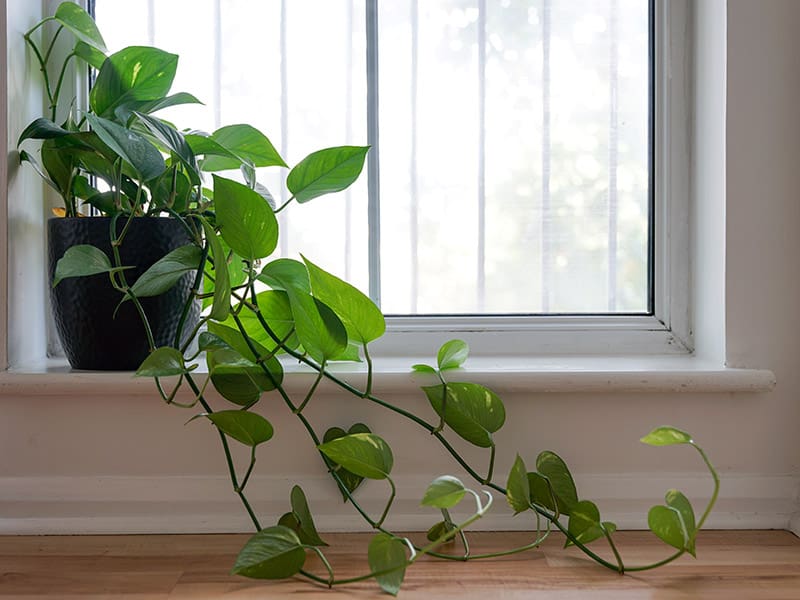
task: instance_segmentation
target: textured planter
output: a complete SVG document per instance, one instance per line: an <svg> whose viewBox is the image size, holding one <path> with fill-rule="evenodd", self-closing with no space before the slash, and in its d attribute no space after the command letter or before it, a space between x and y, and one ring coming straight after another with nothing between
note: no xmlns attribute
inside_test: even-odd
<svg viewBox="0 0 800 600"><path fill-rule="evenodd" d="M144 327L133 302L125 302L114 315L122 295L111 286L107 273L84 277L63 279L56 287L50 287L51 304L59 337L71 366L76 369L101 370L136 370L148 353L148 346ZM149 267L173 249L192 242L181 224L176 219L141 217L133 220L120 249L122 265L135 267L125 271L126 280L130 285ZM113 261L109 237L110 217L51 218L48 223L49 281L52 282L57 262L69 247L81 244L90 244L103 250ZM160 296L140 299L151 326L156 346L173 345L183 307L190 293L195 273L188 273L172 288ZM185 335L198 323L200 306L195 303L184 327ZM124 219L118 219L118 231L122 230Z"/></svg>

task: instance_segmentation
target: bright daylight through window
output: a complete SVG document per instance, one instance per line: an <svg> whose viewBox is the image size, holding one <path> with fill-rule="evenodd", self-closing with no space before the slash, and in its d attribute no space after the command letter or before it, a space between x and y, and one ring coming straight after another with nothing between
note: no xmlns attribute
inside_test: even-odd
<svg viewBox="0 0 800 600"><path fill-rule="evenodd" d="M99 27L116 46L152 44L181 55L174 91L192 90L206 105L168 109L161 114L179 126L200 123L210 132L225 124L248 122L264 131L291 165L317 147L368 143L368 114L377 114L379 162L369 175L381 183L370 194L367 176L345 194L311 206L295 205L281 213L281 254L295 256L295 249L378 298L386 314L649 314L653 313L652 186L651 2L644 0L394 0L377 3L377 19L367 19L368 0L170 0L95 1ZM281 173L272 168L258 177L276 191ZM377 69L368 69L371 42L377 40ZM377 86L377 106L368 107L369 86ZM178 26L189 11L193 27ZM370 233L370 213L380 226Z"/></svg>

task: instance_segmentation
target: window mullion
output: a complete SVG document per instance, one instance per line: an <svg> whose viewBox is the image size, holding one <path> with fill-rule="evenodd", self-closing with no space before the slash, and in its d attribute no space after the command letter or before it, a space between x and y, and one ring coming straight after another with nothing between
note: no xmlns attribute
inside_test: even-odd
<svg viewBox="0 0 800 600"><path fill-rule="evenodd" d="M378 17L378 0L366 0L366 25L367 133L368 144L372 147L367 157L368 194L368 251L369 295L380 307L381 302L380 231L380 192L379 169L379 96Z"/></svg>

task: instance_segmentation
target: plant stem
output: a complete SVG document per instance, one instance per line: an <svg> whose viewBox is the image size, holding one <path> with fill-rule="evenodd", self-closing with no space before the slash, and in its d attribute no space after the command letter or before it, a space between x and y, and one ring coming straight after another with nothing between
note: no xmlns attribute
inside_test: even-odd
<svg viewBox="0 0 800 600"><path fill-rule="evenodd" d="M309 390L306 396L302 402L295 410L297 414L301 413L305 407L308 403L315 392L319 384L322 379L322 372L319 372L313 384ZM324 369L324 362L323 367Z"/></svg>
<svg viewBox="0 0 800 600"><path fill-rule="evenodd" d="M391 494L384 510L380 518L374 528L380 528L387 517L394 500L396 496L396 488L394 483L391 477L387 474L386 478L391 487Z"/></svg>

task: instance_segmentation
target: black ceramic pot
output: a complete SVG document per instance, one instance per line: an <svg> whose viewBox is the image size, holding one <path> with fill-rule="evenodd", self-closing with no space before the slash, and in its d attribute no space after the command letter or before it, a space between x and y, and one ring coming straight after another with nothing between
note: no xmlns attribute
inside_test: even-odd
<svg viewBox="0 0 800 600"><path fill-rule="evenodd" d="M108 273L64 279L55 287L50 286L51 304L59 337L70 364L75 369L100 370L135 370L148 355L148 345L144 327L133 302L125 302L114 315L122 296L110 283ZM120 248L122 265L135 267L125 271L126 280L130 285L149 267L169 252L192 241L177 219L143 217L134 218ZM56 263L71 246L89 244L102 249L113 262L110 243L110 217L90 217L86 218L50 218L48 223L49 281L53 280ZM150 323L156 346L173 345L182 310L191 290L195 273L188 273L172 288L160 296L140 300ZM195 302L183 330L187 336L198 322L200 307ZM122 230L125 220L120 218L117 223L118 233Z"/></svg>

